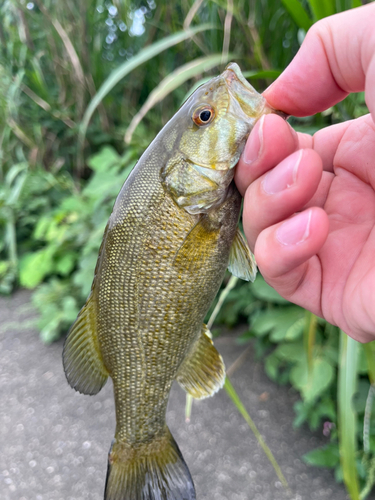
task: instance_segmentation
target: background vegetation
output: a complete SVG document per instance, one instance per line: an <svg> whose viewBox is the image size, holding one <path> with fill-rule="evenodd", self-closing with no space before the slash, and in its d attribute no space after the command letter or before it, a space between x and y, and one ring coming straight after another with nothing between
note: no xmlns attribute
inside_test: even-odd
<svg viewBox="0 0 375 500"><path fill-rule="evenodd" d="M51 342L67 330L88 294L102 234L118 191L141 153L193 88L202 80L221 71L228 60L236 60L260 91L270 84L296 53L308 29L314 21L336 12L361 5L359 0L197 0L173 3L162 0L87 0L83 2L72 0L4 0L0 7L0 293L9 294L19 285L35 290L33 299L40 312L39 326L43 342ZM372 410L375 387L375 348L373 344L361 346L331 325L281 298L259 276L254 285L239 283L230 290L216 320L232 327L240 321L248 322L249 330L237 340L243 343L254 342L258 355L264 357L267 374L278 383L289 383L300 393L301 398L295 407L295 426L306 423L313 429L321 429L327 437L327 445L304 456L309 464L334 468L337 480L344 481L352 500L367 498L375 481L375 414ZM351 95L342 103L317 116L290 121L297 129L312 133L322 127L366 113L363 94Z"/></svg>

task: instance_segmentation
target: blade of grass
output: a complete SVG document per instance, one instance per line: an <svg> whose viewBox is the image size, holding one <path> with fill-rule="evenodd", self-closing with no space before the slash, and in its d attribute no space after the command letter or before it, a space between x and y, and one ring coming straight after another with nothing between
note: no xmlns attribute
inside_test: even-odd
<svg viewBox="0 0 375 500"><path fill-rule="evenodd" d="M273 69L275 70L246 71L242 72L244 77L250 79L264 79L268 78L275 79L281 74L282 70ZM183 102L200 86L207 82L211 77L205 77L200 80L194 84L184 97Z"/></svg>
<svg viewBox="0 0 375 500"><path fill-rule="evenodd" d="M205 71L207 71L216 66L223 63L222 54L215 54L205 57L199 58L180 67L165 78L160 83L150 94L146 101L138 112L133 118L129 126L126 131L124 139L126 143L130 142L135 129L147 113L151 109L159 102L161 101L174 90L182 85L186 81ZM228 61L230 56L228 53L224 62L224 63Z"/></svg>
<svg viewBox="0 0 375 500"><path fill-rule="evenodd" d="M371 385L375 385L375 341L363 345L364 350L368 368L368 374Z"/></svg>
<svg viewBox="0 0 375 500"><path fill-rule="evenodd" d="M191 37L198 32L213 29L213 25L205 24L188 30L179 32L169 36L143 49L136 55L129 60L120 65L116 70L114 70L104 82L96 94L90 102L86 110L80 125L79 132L79 149L82 149L88 125L95 110L105 97L113 88L118 83L128 74L140 65L159 54L165 50Z"/></svg>
<svg viewBox="0 0 375 500"><path fill-rule="evenodd" d="M224 64L228 58L229 49L231 32L231 28L233 16L233 0L227 0L226 17L225 16L224 27L224 34L222 54L222 63Z"/></svg>
<svg viewBox="0 0 375 500"><path fill-rule="evenodd" d="M365 412L364 416L363 437L363 445L364 451L367 455L370 451L370 427L372 410L372 406L375 395L375 386L371 384L366 401Z"/></svg>
<svg viewBox="0 0 375 500"><path fill-rule="evenodd" d="M21 90L29 97L39 106L46 111L49 112L51 111L51 107L50 104L40 97L32 90L27 86L23 84L21 84Z"/></svg>
<svg viewBox="0 0 375 500"><path fill-rule="evenodd" d="M366 402L363 431L363 442L364 452L368 454L370 450L370 444L369 440L370 436L370 431L372 408L373 401L375 397L375 342L371 342L362 346L364 350L368 368L368 373L369 379L371 384Z"/></svg>
<svg viewBox="0 0 375 500"><path fill-rule="evenodd" d="M312 26L313 22L299 0L281 0L284 6L291 16L299 28L305 29L306 33L311 26Z"/></svg>
<svg viewBox="0 0 375 500"><path fill-rule="evenodd" d="M38 57L34 57L30 59L31 66L33 67L33 71L31 75L30 75L33 82L38 88L39 92L44 96L48 96L48 93L47 86L43 72Z"/></svg>
<svg viewBox="0 0 375 500"><path fill-rule="evenodd" d="M187 15L183 24L184 31L190 28L190 25L194 17L198 11L204 0L195 0Z"/></svg>
<svg viewBox="0 0 375 500"><path fill-rule="evenodd" d="M308 0L312 11L314 15L315 21L316 21L334 14L336 10L336 0Z"/></svg>
<svg viewBox="0 0 375 500"><path fill-rule="evenodd" d="M285 488L289 489L288 484L278 464L271 451L267 445L247 411L240 398L234 388L227 375L225 382L224 387L228 395L254 434L259 444L263 450L268 459L272 465L276 473L278 478Z"/></svg>
<svg viewBox="0 0 375 500"><path fill-rule="evenodd" d="M357 377L358 353L358 343L340 330L340 359L338 379L338 406L339 442L340 458L343 472L344 482L352 500L359 500L359 484L356 463L356 424L357 417L352 402L353 397L356 391Z"/></svg>
<svg viewBox="0 0 375 500"><path fill-rule="evenodd" d="M229 367L226 371L228 377L233 375L233 374L236 370L242 366L246 359L253 346L250 344L238 357Z"/></svg>
<svg viewBox="0 0 375 500"><path fill-rule="evenodd" d="M84 71L83 71L80 60L74 47L67 33L58 20L52 18L48 11L45 7L40 0L36 0L38 7L41 11L48 19L53 26L60 37L65 47L68 56L70 60L75 74L78 82L83 86L85 85Z"/></svg>
<svg viewBox="0 0 375 500"><path fill-rule="evenodd" d="M185 419L186 423L189 423L190 421L192 408L193 402L193 397L189 394L186 395L185 414Z"/></svg>
<svg viewBox="0 0 375 500"><path fill-rule="evenodd" d="M277 69L269 69L271 70L250 71L244 71L242 75L246 78L259 79L266 79L268 78L275 79L280 75L282 71Z"/></svg>
<svg viewBox="0 0 375 500"><path fill-rule="evenodd" d="M264 70L270 70L271 66L267 56L264 50L263 43L261 37L260 37L258 28L255 22L255 14L249 16L248 23L247 23L252 40L253 52L256 61L256 65L259 66Z"/></svg>
<svg viewBox="0 0 375 500"><path fill-rule="evenodd" d="M31 149L35 147L35 145L32 140L26 134L16 122L16 121L11 118L9 118L7 123L8 125L12 130L15 136L25 145L29 148Z"/></svg>
<svg viewBox="0 0 375 500"><path fill-rule="evenodd" d="M234 287L236 284L238 280L238 278L232 275L229 280L226 286L219 296L219 299L212 313L208 322L207 323L207 328L210 330L215 320L217 315L219 312L229 293Z"/></svg>
<svg viewBox="0 0 375 500"><path fill-rule="evenodd" d="M304 344L306 355L308 361L308 365L309 373L310 375L312 371L313 361L313 351L315 344L316 333L317 323L317 317L312 313L306 310L305 315L305 321L304 340Z"/></svg>

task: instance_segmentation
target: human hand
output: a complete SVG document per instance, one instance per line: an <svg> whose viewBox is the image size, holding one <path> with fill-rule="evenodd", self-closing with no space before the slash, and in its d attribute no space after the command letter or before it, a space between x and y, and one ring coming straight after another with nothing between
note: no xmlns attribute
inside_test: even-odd
<svg viewBox="0 0 375 500"><path fill-rule="evenodd" d="M322 129L313 136L297 133L278 115L266 115L255 125L236 170L235 179L240 192L244 195L243 223L246 236L264 279L284 297L332 323L357 340L364 342L375 340L375 29L375 3L326 18L314 25L307 35L297 55L280 77L263 93L271 106L294 116L311 115L326 109L345 98L348 93L365 90L365 96L370 115Z"/></svg>

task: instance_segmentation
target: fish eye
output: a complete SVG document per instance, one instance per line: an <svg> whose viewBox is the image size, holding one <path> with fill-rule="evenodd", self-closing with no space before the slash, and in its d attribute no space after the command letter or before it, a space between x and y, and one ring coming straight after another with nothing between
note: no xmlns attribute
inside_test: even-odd
<svg viewBox="0 0 375 500"><path fill-rule="evenodd" d="M205 110L200 113L199 117L202 122L208 122L211 117L211 111L209 110Z"/></svg>
<svg viewBox="0 0 375 500"><path fill-rule="evenodd" d="M193 114L192 118L195 124L199 126L203 126L206 125L212 121L215 115L214 110L211 106L207 105L205 105L196 109Z"/></svg>

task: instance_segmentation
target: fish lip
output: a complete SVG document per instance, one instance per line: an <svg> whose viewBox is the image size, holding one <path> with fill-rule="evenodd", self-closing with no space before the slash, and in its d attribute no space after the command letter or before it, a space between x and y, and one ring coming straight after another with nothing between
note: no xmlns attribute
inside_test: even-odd
<svg viewBox="0 0 375 500"><path fill-rule="evenodd" d="M240 81L243 85L246 88L255 94L258 94L248 81L246 79L243 75L240 68L237 63L231 62L226 67L224 71L225 79L228 86L228 88L230 88L232 81L236 79Z"/></svg>

